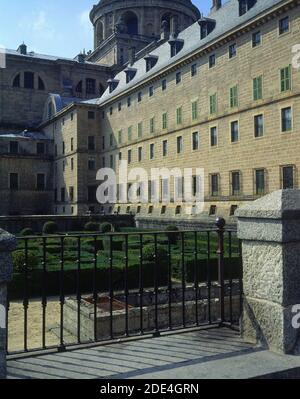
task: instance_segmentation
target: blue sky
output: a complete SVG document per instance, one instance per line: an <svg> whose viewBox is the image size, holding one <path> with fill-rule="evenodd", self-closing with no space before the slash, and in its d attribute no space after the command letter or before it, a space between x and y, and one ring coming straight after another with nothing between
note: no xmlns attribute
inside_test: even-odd
<svg viewBox="0 0 300 399"><path fill-rule="evenodd" d="M1 11L0 20L0 46L5 48L16 49L24 41L28 46L29 50L45 54L73 57L83 49L90 50L93 46L93 31L88 16L93 4L97 3L97 0L30 0L21 1L4 0L0 0L0 7ZM213 0L193 0L193 3L198 6L203 13L207 14Z"/></svg>

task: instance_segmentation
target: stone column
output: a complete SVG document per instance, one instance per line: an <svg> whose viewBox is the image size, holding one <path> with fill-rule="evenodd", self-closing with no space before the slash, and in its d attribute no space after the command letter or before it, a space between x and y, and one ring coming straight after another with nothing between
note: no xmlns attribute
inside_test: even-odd
<svg viewBox="0 0 300 399"><path fill-rule="evenodd" d="M238 222L238 235L242 242L244 275L243 279L244 287L244 310L241 324L243 337L246 341L260 344L264 347L278 353L293 354L300 353L300 330L296 328L295 321L300 320L295 311L294 305L300 304L300 190L283 190L275 192L237 210Z"/></svg>
<svg viewBox="0 0 300 399"><path fill-rule="evenodd" d="M12 274L12 262L11 253L16 247L16 241L15 237L4 231L5 230L0 229L0 379L4 379L6 376L6 336L7 332L6 329L6 311L7 289L7 285L10 280L11 282Z"/></svg>

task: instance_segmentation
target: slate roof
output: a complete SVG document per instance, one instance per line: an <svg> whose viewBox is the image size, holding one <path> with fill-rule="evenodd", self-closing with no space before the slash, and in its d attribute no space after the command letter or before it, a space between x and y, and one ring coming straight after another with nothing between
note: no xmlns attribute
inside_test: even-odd
<svg viewBox="0 0 300 399"><path fill-rule="evenodd" d="M58 61L64 61L76 63L81 64L79 61L74 58L71 58L56 56L41 54L33 52L27 52L27 54L22 54L16 50L10 49L5 49L5 53L9 55L12 55L25 58L38 59L42 60L55 62ZM91 65L102 66L106 66L107 68L107 65L101 64L96 64L93 62L85 61L82 65L86 64Z"/></svg>
<svg viewBox="0 0 300 399"><path fill-rule="evenodd" d="M110 94L108 88L102 96L98 100L98 104L102 104L111 99L115 96L132 87L146 79L156 74L161 70L167 67L196 50L201 48L220 37L226 33L249 21L270 8L276 5L284 2L284 0L257 0L256 4L243 16L239 16L239 8L237 0L230 0L218 10L210 13L209 18L216 20L216 28L205 38L200 40L200 29L198 21L183 31L178 35L178 39L184 40L184 48L174 57L170 58L170 46L168 41L151 52L151 55L155 55L159 57L157 64L148 72L146 72L146 63L144 59L140 59L134 63L133 68L137 69L136 77L126 84L126 75L123 71L116 75L114 79L119 80L118 87Z"/></svg>
<svg viewBox="0 0 300 399"><path fill-rule="evenodd" d="M21 132L13 131L7 130L9 131L0 131L0 139L3 138L15 139L40 140L38 141L45 140L50 140L43 132L35 131L25 131Z"/></svg>

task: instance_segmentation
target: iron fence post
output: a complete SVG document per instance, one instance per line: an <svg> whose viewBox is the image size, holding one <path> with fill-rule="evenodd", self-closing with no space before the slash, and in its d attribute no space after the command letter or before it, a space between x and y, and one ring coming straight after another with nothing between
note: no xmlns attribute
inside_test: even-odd
<svg viewBox="0 0 300 399"><path fill-rule="evenodd" d="M218 259L218 276L219 292L220 314L220 324L222 325L225 321L225 297L224 274L224 238L225 228L226 222L224 218L218 218L216 221L217 230L218 236L218 247L217 251Z"/></svg>

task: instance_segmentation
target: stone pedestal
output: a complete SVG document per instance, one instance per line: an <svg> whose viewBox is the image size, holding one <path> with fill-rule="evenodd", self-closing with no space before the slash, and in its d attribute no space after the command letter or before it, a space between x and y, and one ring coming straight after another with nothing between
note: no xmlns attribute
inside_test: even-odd
<svg viewBox="0 0 300 399"><path fill-rule="evenodd" d="M244 310L242 320L242 337L249 342L258 343L264 347L279 353L300 353L300 330L292 326L296 315L293 311L293 306L300 303L300 190L284 190L272 193L242 208L237 211L238 221L238 235L242 242L244 278Z"/></svg>
<svg viewBox="0 0 300 399"><path fill-rule="evenodd" d="M6 326L6 311L7 289L7 283L11 281L12 275L12 265L11 252L15 249L16 245L16 241L15 237L0 229L0 379L6 378L6 333L7 335Z"/></svg>

